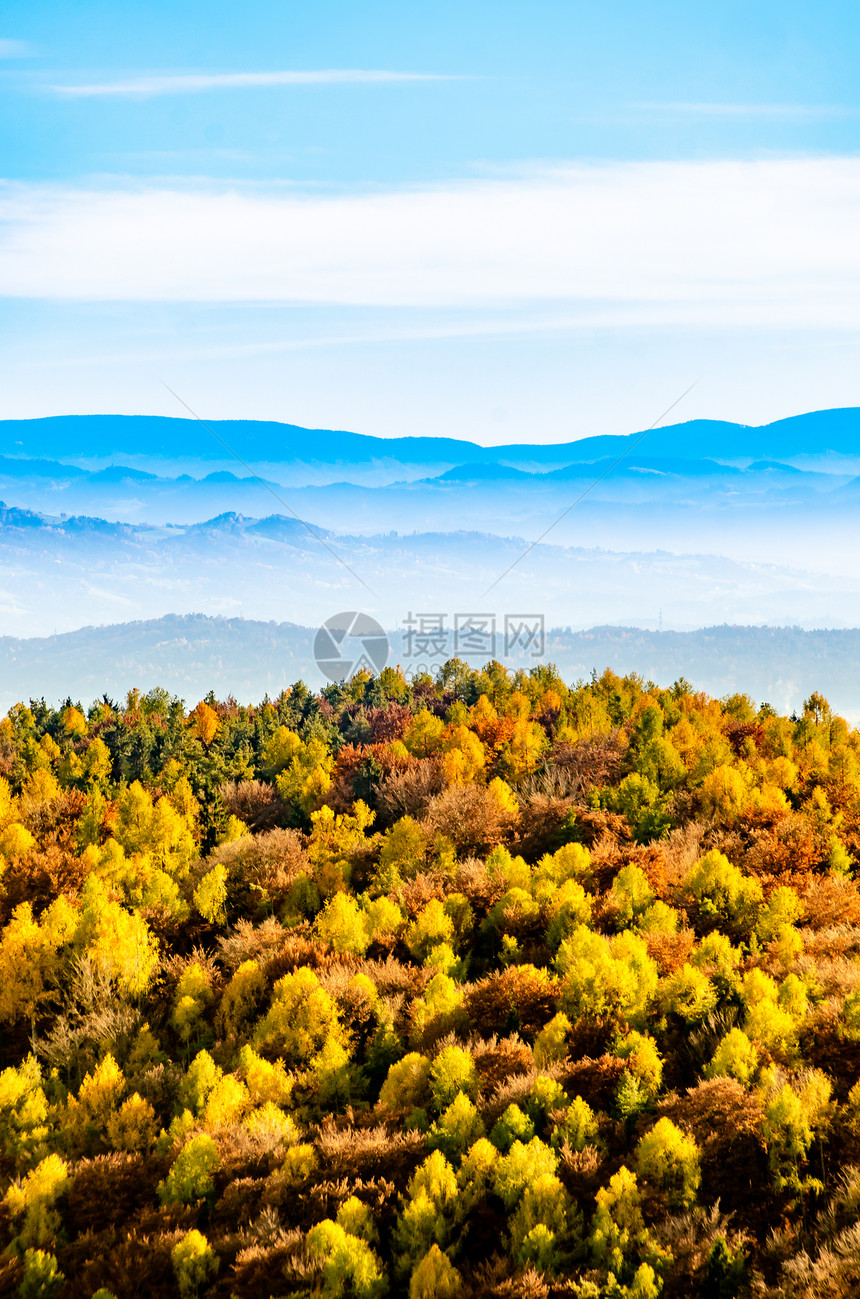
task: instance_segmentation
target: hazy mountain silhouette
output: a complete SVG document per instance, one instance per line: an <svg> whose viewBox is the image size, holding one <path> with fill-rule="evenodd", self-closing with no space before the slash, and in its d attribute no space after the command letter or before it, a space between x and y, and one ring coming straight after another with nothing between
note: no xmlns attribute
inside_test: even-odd
<svg viewBox="0 0 860 1299"><path fill-rule="evenodd" d="M383 438L262 421L215 421L215 438L199 421L149 416L64 416L0 424L0 535L0 630L21 635L189 611L314 625L342 609L363 608L391 626L415 609L455 614L480 609L489 589L496 614L534 612L559 625L638 624L688 628L719 622L860 626L860 592L855 557L860 547L860 408L808 413L758 427L701 419L629 436L597 436L553 446L533 443L489 447L450 438ZM219 437L242 455L245 468L230 458Z"/></svg>
<svg viewBox="0 0 860 1299"><path fill-rule="evenodd" d="M285 622L209 617L197 614L94 627L42 638L0 637L0 712L18 700L38 696L57 701L69 695L86 703L104 692L121 699L133 685L145 690L161 685L192 703L210 691L248 701L275 695L300 678L317 689L324 681L312 658L316 629ZM547 634L546 660L555 662L570 682L610 667L620 673L633 672L666 685L682 676L718 698L739 690L786 710L799 709L812 681L827 697L835 710L856 719L860 710L860 680L855 669L860 652L860 630L839 631L723 625L685 633L647 631L629 627L595 627L579 632L557 627ZM389 662L409 666L401 633L391 632ZM509 668L529 661L507 659Z"/></svg>
<svg viewBox="0 0 860 1299"><path fill-rule="evenodd" d="M271 421L206 420L216 434L246 460L285 464L297 462L343 465L398 461L405 465L441 464L450 469L461 464L498 462L524 468L530 465L560 467L575 461L594 461L622 453L642 434L598 435L560 444L522 443L485 447L466 440L422 437L382 438L339 430L313 429ZM124 453L169 460L183 458L220 461L229 455L202 422L187 418L115 415L68 415L29 420L0 420L0 455L69 460L113 458ZM832 454L860 457L860 407L806 413L759 426L696 419L647 432L647 451L650 456L752 461Z"/></svg>
<svg viewBox="0 0 860 1299"><path fill-rule="evenodd" d="M10 634L24 635L74 629L84 621L109 622L192 611L312 625L344 609L359 608L391 627L412 612L444 611L452 624L456 615L495 611L501 628L504 615L543 614L546 624L582 626L608 622L655 626L661 609L668 626L691 628L719 619L734 622L799 622L807 626L860 624L860 592L853 572L832 575L718 555L541 544L527 551L524 538L466 529L413 533L342 534L283 515L254 518L233 511L190 525L125 524L87 516L62 518L0 505L0 626Z"/></svg>

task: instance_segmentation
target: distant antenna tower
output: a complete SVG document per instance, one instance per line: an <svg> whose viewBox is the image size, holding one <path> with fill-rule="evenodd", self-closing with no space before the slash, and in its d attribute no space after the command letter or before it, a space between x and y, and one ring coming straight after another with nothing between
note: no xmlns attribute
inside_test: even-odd
<svg viewBox="0 0 860 1299"><path fill-rule="evenodd" d="M658 630L662 635L663 629L663 620L662 609L659 610L658 626Z"/></svg>

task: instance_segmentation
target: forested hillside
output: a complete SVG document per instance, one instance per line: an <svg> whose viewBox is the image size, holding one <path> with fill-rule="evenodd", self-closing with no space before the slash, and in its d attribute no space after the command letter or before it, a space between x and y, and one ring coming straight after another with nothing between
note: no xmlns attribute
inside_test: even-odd
<svg viewBox="0 0 860 1299"><path fill-rule="evenodd" d="M856 1295L860 1286L860 995L860 737L815 692L791 719L738 694L717 702L680 679L670 689L608 672L569 689L552 667L510 674L497 663L476 672L457 659L409 683L394 669L313 694L301 684L252 708L210 696L192 709L159 689L114 701L16 704L0 727L0 1295L104 1299L132 1296L519 1297L523 1299Z"/></svg>

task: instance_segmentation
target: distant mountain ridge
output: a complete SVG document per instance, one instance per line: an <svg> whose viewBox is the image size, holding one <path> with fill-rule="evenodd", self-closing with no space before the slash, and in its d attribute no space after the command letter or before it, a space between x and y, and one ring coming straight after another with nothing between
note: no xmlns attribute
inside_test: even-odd
<svg viewBox="0 0 860 1299"><path fill-rule="evenodd" d="M257 516L228 511L193 524L114 523L92 516L58 517L0 505L0 631L23 636L75 628L83 618L93 622L156 618L168 613L191 611L264 620L270 617L309 626L345 609L361 609L390 627L414 612L444 611L452 627L457 617L478 610L494 612L500 632L506 615L544 615L546 625L590 626L601 621L654 626L662 609L667 626L694 628L715 620L780 624L794 620L806 626L860 625L860 600L851 548L845 551L848 573L814 572L761 559L648 547L602 548L590 532L576 545L553 544L554 536L530 548L508 520L500 519L508 535L481 528L434 528L432 524L414 532L379 531L360 535L324 528L284 514Z"/></svg>
<svg viewBox="0 0 860 1299"><path fill-rule="evenodd" d="M300 678L316 689L324 682L313 660L314 628L291 623L187 614L82 629L45 638L0 637L0 713L19 699L44 697L57 701L69 696L86 704L105 693L122 699L129 688L163 686L192 704L211 690L223 698L232 693L241 701L259 700L265 693L274 696ZM740 690L785 710L799 709L812 688L824 692L834 709L856 720L860 714L860 678L855 671L860 652L860 628L837 630L721 625L684 633L601 626L578 632L559 627L548 632L545 659L555 663L569 682L609 667L620 673L634 672L665 685L683 676L717 698ZM390 663L404 662L402 633L390 632Z"/></svg>
<svg viewBox="0 0 860 1299"><path fill-rule="evenodd" d="M860 625L860 589L856 560L860 542L860 407L810 413L756 427L700 419L628 436L600 435L566 443L492 446L450 438L383 438L262 421L216 421L213 436L199 421L153 416L67 416L0 422L0 519L0 632L28 635L73 629L83 621L150 620L172 612L284 620L308 627L341 610L362 609L390 626L416 611L443 610L450 619L488 604L501 625L508 614L541 613L549 626L608 623L689 628L715 623L800 624L806 627ZM230 458L223 441L242 457L242 465Z"/></svg>
<svg viewBox="0 0 860 1299"><path fill-rule="evenodd" d="M520 467L544 465L554 467L620 454L642 436L641 431L625 435L597 435L562 443L522 443L490 446L448 437L380 437L341 430L313 429L275 421L209 420L205 422L244 460L272 463L364 464L394 460L406 465L440 464L450 469L459 464L495 462ZM155 458L174 459L181 456L219 462L229 455L200 420L157 416L100 414L52 416L37 419L0 421L0 455L75 461L144 453ZM650 456L736 460L782 459L802 455L860 456L860 408L840 408L806 413L758 426L699 419L653 429L642 439Z"/></svg>

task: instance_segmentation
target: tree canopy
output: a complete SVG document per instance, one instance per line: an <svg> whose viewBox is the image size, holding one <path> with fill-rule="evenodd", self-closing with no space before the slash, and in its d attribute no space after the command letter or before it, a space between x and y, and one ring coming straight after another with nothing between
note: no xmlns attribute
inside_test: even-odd
<svg viewBox="0 0 860 1299"><path fill-rule="evenodd" d="M380 1296L616 1297L854 1295L860 1278L860 737L816 692L793 718L739 695L715 701L681 680L669 688L608 672L568 686L548 667L514 673L452 660L434 678L365 673L315 694L301 684L255 706L209 697L190 706L159 689L114 700L17 703L0 722L0 1233L0 1296Z"/></svg>

